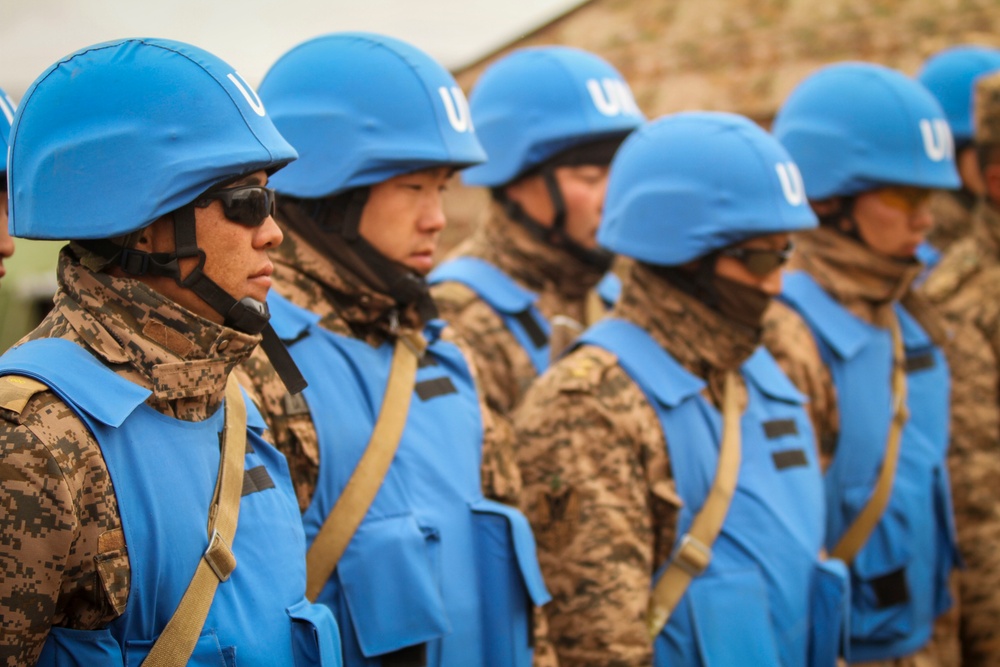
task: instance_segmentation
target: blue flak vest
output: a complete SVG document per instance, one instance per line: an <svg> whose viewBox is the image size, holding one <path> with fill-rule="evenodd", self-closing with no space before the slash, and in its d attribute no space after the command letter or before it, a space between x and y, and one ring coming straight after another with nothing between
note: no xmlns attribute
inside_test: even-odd
<svg viewBox="0 0 1000 667"><path fill-rule="evenodd" d="M421 662L433 667L527 667L532 663L531 615L533 607L549 600L537 562L534 539L526 518L515 509L482 497L480 463L483 432L476 390L461 351L438 337L443 322L435 321L425 331L429 345L419 367L407 421L395 458L377 495L318 600L330 606L342 628L345 664L352 667ZM310 385L302 395L317 430L320 450L320 471L312 501L302 518L310 544L328 516L366 448L382 404L394 346L387 342L375 348L360 340L338 335L319 326L317 316L272 293L269 303L275 328L281 338L292 341L289 348Z"/></svg>
<svg viewBox="0 0 1000 667"><path fill-rule="evenodd" d="M621 279L613 271L608 271L598 283L595 289L605 307L609 310L617 303L620 297L622 288Z"/></svg>
<svg viewBox="0 0 1000 667"><path fill-rule="evenodd" d="M930 640L934 619L952 605L947 585L950 572L958 564L946 460L949 433L949 372L944 356L911 315L899 303L895 306L906 354L908 419L903 430L899 463L888 507L851 566L852 606L850 657L853 661L883 660L911 655ZM840 429L834 459L825 476L828 513L826 545L832 548L868 502L884 457L891 418L891 384L892 344L890 332L866 323L842 307L803 271L786 275L782 299L802 315L814 334L823 360L831 372L839 403Z"/></svg>
<svg viewBox="0 0 1000 667"><path fill-rule="evenodd" d="M741 368L750 400L742 417L742 456L739 480L708 569L694 579L655 642L656 667L744 667L748 665L834 667L846 621L847 573L839 561L821 562L819 556L823 543L824 501L812 427L803 406L804 398L790 383L767 352L760 347ZM722 415L701 395L705 382L687 371L643 329L629 322L612 318L592 326L577 342L601 347L617 355L620 366L637 383L658 415L666 442L677 490L684 503L678 518L678 543L701 508L714 481L722 430ZM654 581L661 576L666 564L658 569Z"/></svg>
<svg viewBox="0 0 1000 667"><path fill-rule="evenodd" d="M130 591L124 613L105 628L89 631L52 627L38 664L48 666L140 665L175 610L208 546L207 521L219 469L223 408L202 422L186 422L161 414L144 403L150 392L112 372L82 347L61 338L26 342L0 357L0 375L21 374L44 382L85 422L99 444L113 484L125 536L130 572ZM244 484L237 529L232 546L238 564L228 581L220 583L189 664L201 667L341 665L337 625L328 610L305 600L305 542L286 462L279 452L260 437L265 424L253 404L246 399L248 421Z"/></svg>

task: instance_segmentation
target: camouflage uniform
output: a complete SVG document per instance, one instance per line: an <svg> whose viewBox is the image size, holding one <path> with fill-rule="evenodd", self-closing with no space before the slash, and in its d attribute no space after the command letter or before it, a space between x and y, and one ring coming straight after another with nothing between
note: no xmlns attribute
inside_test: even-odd
<svg viewBox="0 0 1000 667"><path fill-rule="evenodd" d="M821 228L812 232L796 235L796 249L788 268L806 271L834 299L858 318L881 327L890 327L894 303L901 300L907 309L936 342L944 342L944 323L931 305L910 291L911 284L923 267L918 264L909 265L885 258L870 251L864 246L833 230ZM806 342L803 331L811 338L812 334L796 311L776 303L767 313L763 342L795 385L810 398L812 415L824 467L832 460L839 433L836 390L828 369L821 359L814 340ZM859 664L869 667L951 667L959 664L954 610L939 617L931 642L917 653L900 659Z"/></svg>
<svg viewBox="0 0 1000 667"><path fill-rule="evenodd" d="M674 544L678 512L682 504L673 478L665 438L657 415L637 384L624 371L612 353L593 346L582 346L561 360L535 382L513 414L528 511L538 542L540 560L553 600L549 605L550 634L563 667L622 667L652 664L653 654L645 623L653 572L668 559ZM706 398L720 406L724 373L741 365L757 346L756 336L736 326L637 263L625 278L621 300L610 315L641 326L688 371L707 381ZM740 383L741 402L746 400L746 389Z"/></svg>
<svg viewBox="0 0 1000 667"><path fill-rule="evenodd" d="M52 626L83 630L101 629L124 612L129 593L130 565L115 494L99 445L81 419L51 391L36 393L20 411L0 409L0 663L7 665L35 664ZM70 247L61 252L58 271L59 287L52 312L24 340L63 338L79 344L121 376L154 392L145 403L164 415L187 421L200 421L212 415L221 404L229 371L248 357L260 339L201 319L136 281L93 272L79 263Z"/></svg>
<svg viewBox="0 0 1000 667"><path fill-rule="evenodd" d="M976 201L975 195L965 189L959 191L940 191L935 193L931 200L931 211L934 221L934 225L926 240L943 254L952 244L971 235L973 211Z"/></svg>
<svg viewBox="0 0 1000 667"><path fill-rule="evenodd" d="M508 218L500 205L493 202L485 222L472 237L455 249L452 256L471 256L485 260L516 280L521 286L540 295L536 306L551 325L550 351L554 360L566 347L594 318L594 288L603 275L602 271L586 264L566 251L540 241L522 226ZM434 286L432 292L443 317L468 341L478 358L483 389L490 405L502 414L507 414L513 409L537 374L528 355L495 311L467 287L449 282Z"/></svg>
<svg viewBox="0 0 1000 667"><path fill-rule="evenodd" d="M960 633L964 665L979 667L1000 664L1000 632L996 626L1000 617L1000 593L997 589L1000 558L995 547L1000 536L1000 501L996 495L1000 484L1000 458L996 449L1000 438L1000 280L1000 213L989 203L982 201L976 210L972 235L952 246L923 287L926 297L940 305L952 322L954 333L945 348L952 368L952 441L949 460L960 548L966 567L959 575L961 610Z"/></svg>

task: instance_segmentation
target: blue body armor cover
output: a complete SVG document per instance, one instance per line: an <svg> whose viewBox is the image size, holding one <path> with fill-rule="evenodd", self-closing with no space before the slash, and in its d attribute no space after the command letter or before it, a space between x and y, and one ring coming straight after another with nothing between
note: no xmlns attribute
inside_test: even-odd
<svg viewBox="0 0 1000 667"><path fill-rule="evenodd" d="M43 381L87 424L100 446L112 480L123 527L131 575L126 611L106 628L87 632L53 626L38 664L56 666L139 665L175 611L208 545L206 527L220 463L219 434L223 426L224 409L201 422L186 422L158 413L144 403L150 392L112 372L83 348L62 338L26 342L0 358L0 375L20 374ZM253 404L247 399L248 424L244 484L237 529L232 548L238 564L228 581L220 583L190 663L200 667L341 665L337 627L328 610L305 600L304 534L297 519L297 506L284 457L260 437L265 425Z"/></svg>
<svg viewBox="0 0 1000 667"><path fill-rule="evenodd" d="M482 424L475 387L460 349L438 338L443 322L435 321L425 331L429 344L418 371L408 418L395 458L373 503L318 600L332 608L342 628L345 662L352 667L402 663L401 652L426 651L426 664L433 667L528 667L532 662L530 614L533 606L549 601L536 559L534 539L526 519L515 509L483 498L480 472ZM282 338L295 341L289 347L310 385L302 394L318 433L321 466L314 496L303 517L308 542L313 539L334 506L367 446L384 397L394 346L387 342L376 349L360 340L338 335L319 326L317 316L272 293L269 303L275 328Z"/></svg>
<svg viewBox="0 0 1000 667"><path fill-rule="evenodd" d="M656 666L739 667L750 665L833 667L844 630L847 586L845 570L839 561L822 562L824 502L812 428L800 395L762 347L741 367L750 399L742 420L742 460L738 484L708 569L694 579L654 644ZM677 521L678 540L687 532L714 482L722 430L722 414L701 395L706 384L681 366L641 328L624 320L606 319L588 330L577 343L595 345L615 353L622 368L638 385L656 411L663 429L678 492L684 502Z"/></svg>
<svg viewBox="0 0 1000 667"><path fill-rule="evenodd" d="M605 307L609 310L617 303L620 297L622 288L621 279L613 271L608 271L598 283L595 289Z"/></svg>
<svg viewBox="0 0 1000 667"><path fill-rule="evenodd" d="M860 550L851 566L853 612L850 655L856 661L880 660L908 656L930 640L934 619L951 606L947 584L950 571L958 564L947 469L945 460L949 434L949 372L944 356L910 314L898 303L895 308L900 325L906 354L908 419L903 430L899 463L888 507L864 547ZM829 367L838 394L840 430L835 457L825 476L828 513L826 544L833 547L869 500L884 457L891 418L891 384L892 344L890 332L866 323L842 307L805 272L793 272L785 277L783 300L800 313L811 328L825 364Z"/></svg>

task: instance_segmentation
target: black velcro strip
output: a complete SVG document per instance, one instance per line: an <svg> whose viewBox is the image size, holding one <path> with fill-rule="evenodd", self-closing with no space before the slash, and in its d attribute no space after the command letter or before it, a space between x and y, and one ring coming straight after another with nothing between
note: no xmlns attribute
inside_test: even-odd
<svg viewBox="0 0 1000 667"><path fill-rule="evenodd" d="M936 364L936 359L933 352L928 351L920 354L906 357L905 366L906 373L911 373L933 368Z"/></svg>
<svg viewBox="0 0 1000 667"><path fill-rule="evenodd" d="M909 603L910 597L904 569L900 568L892 572L872 579L868 581L877 599L877 608L882 609L893 606Z"/></svg>
<svg viewBox="0 0 1000 667"><path fill-rule="evenodd" d="M423 368L437 366L439 365L437 360L432 354L425 352L420 358L418 362L418 368Z"/></svg>
<svg viewBox="0 0 1000 667"><path fill-rule="evenodd" d="M458 392L449 377L441 377L435 379L419 382L414 386L417 394L421 400L426 401L435 397Z"/></svg>
<svg viewBox="0 0 1000 667"><path fill-rule="evenodd" d="M426 667L427 663L426 648L426 644L420 644L403 648L393 652L383 655L380 660L382 667Z"/></svg>
<svg viewBox="0 0 1000 667"><path fill-rule="evenodd" d="M787 435L796 435L799 433L795 419L781 419L764 422L763 426L765 434L768 439L775 439Z"/></svg>
<svg viewBox="0 0 1000 667"><path fill-rule="evenodd" d="M515 314L514 317L525 330L534 346L539 350L548 344L549 340L547 335L542 327L533 315L531 310L529 309Z"/></svg>
<svg viewBox="0 0 1000 667"><path fill-rule="evenodd" d="M807 466L808 462L805 451L801 449L795 449L793 450L786 450L773 452L772 456L776 469L781 470L789 468Z"/></svg>
<svg viewBox="0 0 1000 667"><path fill-rule="evenodd" d="M253 493L276 487L268 472L264 466L258 466L245 471L244 476L241 496L246 496Z"/></svg>

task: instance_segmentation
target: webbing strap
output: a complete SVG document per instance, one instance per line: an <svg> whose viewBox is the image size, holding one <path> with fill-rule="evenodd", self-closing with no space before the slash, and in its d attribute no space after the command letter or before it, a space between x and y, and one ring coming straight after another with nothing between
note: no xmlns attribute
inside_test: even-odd
<svg viewBox="0 0 1000 667"><path fill-rule="evenodd" d="M850 564L866 542L885 511L890 498L898 465L901 443L902 430L909 416L907 406L907 384L905 366L906 362L903 342L898 320L894 320L892 327L893 347L893 365L892 378L893 412L882 466L871 497L851 525L841 537L831 553L831 557Z"/></svg>
<svg viewBox="0 0 1000 667"><path fill-rule="evenodd" d="M722 405L723 430L715 478L704 504L693 520L689 530L681 539L664 573L652 591L647 612L647 630L651 639L656 639L693 579L701 574L710 564L712 546L720 532L733 498L741 463L741 431L740 422L743 410L740 404L736 371L730 371L725 374Z"/></svg>
<svg viewBox="0 0 1000 667"><path fill-rule="evenodd" d="M396 341L386 390L378 417L365 451L330 513L325 520L307 553L307 579L306 596L311 601L315 601L332 574L351 539L362 521L379 490L395 455L405 426L414 388L418 362L426 347L426 342L420 334L413 334L409 336L401 335Z"/></svg>
<svg viewBox="0 0 1000 667"><path fill-rule="evenodd" d="M236 559L230 549L237 527L244 471L247 419L243 397L235 377L231 373L227 383L225 398L225 423L223 432L219 474L208 523L209 545L198 565L195 573L176 610L143 662L143 667L186 666L201 633L219 583L227 580L236 566Z"/></svg>
<svg viewBox="0 0 1000 667"><path fill-rule="evenodd" d="M606 315L609 310L596 288L587 292L585 303L585 327L589 327L601 320Z"/></svg>

